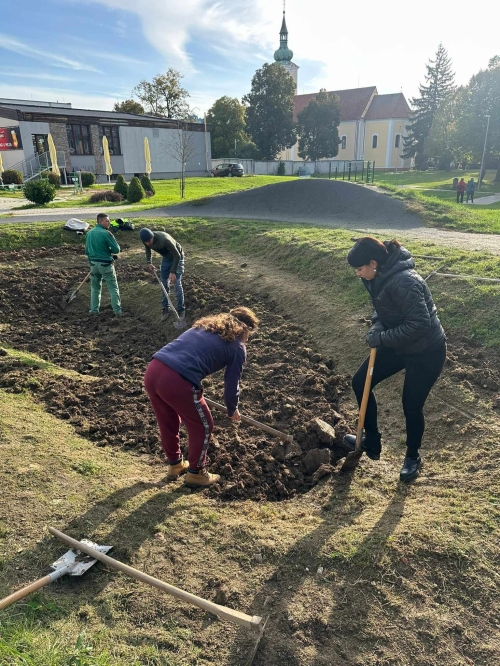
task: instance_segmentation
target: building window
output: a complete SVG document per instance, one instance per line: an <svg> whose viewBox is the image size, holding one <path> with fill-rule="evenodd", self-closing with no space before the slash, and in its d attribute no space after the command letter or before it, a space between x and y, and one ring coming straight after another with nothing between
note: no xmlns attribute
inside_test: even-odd
<svg viewBox="0 0 500 666"><path fill-rule="evenodd" d="M374 134L372 137L372 148L375 149L377 148L378 144L378 135Z"/></svg>
<svg viewBox="0 0 500 666"><path fill-rule="evenodd" d="M395 139L395 149L400 148L400 144L401 136L400 134L396 134Z"/></svg>
<svg viewBox="0 0 500 666"><path fill-rule="evenodd" d="M341 149L346 149L347 138L344 134L341 139Z"/></svg>
<svg viewBox="0 0 500 666"><path fill-rule="evenodd" d="M99 128L101 148L101 154L102 152L102 140L103 136L107 136L108 142L110 155L121 155L121 149L119 137L119 127L115 126L100 126Z"/></svg>
<svg viewBox="0 0 500 666"><path fill-rule="evenodd" d="M70 155L90 155L92 154L89 125L67 125L67 133Z"/></svg>

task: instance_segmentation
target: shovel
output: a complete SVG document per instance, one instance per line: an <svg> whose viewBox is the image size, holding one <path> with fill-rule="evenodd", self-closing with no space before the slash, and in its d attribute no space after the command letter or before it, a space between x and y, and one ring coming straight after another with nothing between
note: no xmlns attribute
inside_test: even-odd
<svg viewBox="0 0 500 666"><path fill-rule="evenodd" d="M372 348L370 353L363 395L359 413L355 450L348 454L340 470L341 474L355 469L363 453L363 436L365 417L370 391L377 350L376 348Z"/></svg>
<svg viewBox="0 0 500 666"><path fill-rule="evenodd" d="M91 567L96 563L97 559L91 556L83 554L81 550L73 549L70 550L51 565L53 572L10 595L0 601L0 610L7 608L8 606L67 574L73 576L81 576ZM82 543L100 553L107 553L113 546L102 546L87 540L83 539Z"/></svg>
<svg viewBox="0 0 500 666"><path fill-rule="evenodd" d="M184 329L187 325L184 319L180 318L170 298L169 294L160 278L157 273L155 268L153 271L156 278L159 283L162 290L175 316L176 320L173 325L178 330Z"/></svg>
<svg viewBox="0 0 500 666"><path fill-rule="evenodd" d="M84 284L89 278L91 274L90 270L89 272L85 277L81 283L79 285L76 290L75 290L70 294L64 298L63 299L61 307L64 309L75 299L79 291Z"/></svg>

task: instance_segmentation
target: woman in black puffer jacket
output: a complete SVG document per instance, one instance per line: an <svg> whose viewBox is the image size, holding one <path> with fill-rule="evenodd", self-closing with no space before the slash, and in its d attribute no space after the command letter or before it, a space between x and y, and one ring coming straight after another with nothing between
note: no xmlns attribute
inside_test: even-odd
<svg viewBox="0 0 500 666"><path fill-rule="evenodd" d="M396 240L383 243L372 237L359 238L348 254L348 263L355 268L357 277L361 278L372 299L374 310L371 327L366 337L369 346L378 350L372 380L372 387L403 369L406 371L402 400L406 423L406 456L400 475L401 481L411 481L419 475L421 464L419 451L425 426L423 407L432 387L440 375L446 358L446 338L437 314L437 310L426 282L414 269L415 263L410 253ZM377 422L377 404L372 391L369 397L365 421L364 450L371 459L379 460L381 451L381 438ZM367 358L353 377L352 386L360 405L362 397L368 364ZM352 435L346 435L345 443L353 447L356 438Z"/></svg>

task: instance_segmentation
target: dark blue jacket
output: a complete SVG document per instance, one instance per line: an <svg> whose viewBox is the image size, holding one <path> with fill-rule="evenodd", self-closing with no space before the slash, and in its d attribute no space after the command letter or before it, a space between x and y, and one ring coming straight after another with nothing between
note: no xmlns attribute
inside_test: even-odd
<svg viewBox="0 0 500 666"><path fill-rule="evenodd" d="M226 367L224 382L225 383L224 398L229 416L233 415L238 405L239 393L239 383L246 358L246 348L240 339L230 342L226 342L217 334L209 332L202 328L196 329L192 327L152 356L159 360L177 372L196 387L200 389L202 380L208 376Z"/></svg>

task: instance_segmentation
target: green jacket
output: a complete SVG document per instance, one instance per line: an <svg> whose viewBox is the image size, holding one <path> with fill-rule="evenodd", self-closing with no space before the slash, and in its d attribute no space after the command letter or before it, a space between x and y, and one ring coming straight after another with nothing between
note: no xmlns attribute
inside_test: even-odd
<svg viewBox="0 0 500 666"><path fill-rule="evenodd" d="M98 223L95 228L88 232L86 236L86 246L85 253L90 261L107 262L113 261L111 255L120 253L120 247L114 238L113 234L100 225Z"/></svg>
<svg viewBox="0 0 500 666"><path fill-rule="evenodd" d="M172 258L173 262L171 272L176 273L179 262L183 255L182 246L171 236L168 233L155 231L153 234L153 242L152 246L145 246L146 256L147 263L152 264L152 249L164 257Z"/></svg>

